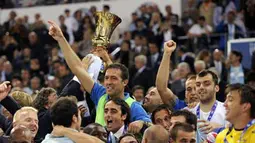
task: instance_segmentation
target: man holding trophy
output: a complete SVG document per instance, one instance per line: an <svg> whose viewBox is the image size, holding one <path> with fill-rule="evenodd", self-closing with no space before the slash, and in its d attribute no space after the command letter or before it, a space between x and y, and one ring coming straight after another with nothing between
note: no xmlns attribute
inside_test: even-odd
<svg viewBox="0 0 255 143"><path fill-rule="evenodd" d="M95 122L105 126L108 124L104 119L104 107L106 102L111 99L118 98L123 99L129 106L131 110L131 122L134 122L129 125L129 131L134 132L139 132L145 122L151 122L150 118L140 104L131 98L128 93L124 92L125 86L127 86L128 82L129 75L128 70L124 65L118 64L110 64L105 70L104 86L96 82L98 74L102 66L102 62L100 58L93 54L88 54L93 58L93 62L87 71L84 70L83 66L81 61L72 49L65 38L60 28L57 24L52 21L48 21L50 25L49 33L58 43L62 51L66 61L73 74L76 75L81 84L85 90L87 92L91 94L91 98L97 108L96 111L96 120ZM108 12L96 12L96 30L94 38L92 39L93 47L94 51L106 50L110 43L110 38L113 31L116 27L122 20L117 16ZM110 122L114 125L114 119Z"/></svg>

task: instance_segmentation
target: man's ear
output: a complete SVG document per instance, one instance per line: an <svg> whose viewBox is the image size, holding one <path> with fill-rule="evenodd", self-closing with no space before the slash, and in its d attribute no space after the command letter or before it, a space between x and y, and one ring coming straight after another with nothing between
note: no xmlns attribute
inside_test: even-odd
<svg viewBox="0 0 255 143"><path fill-rule="evenodd" d="M242 108L243 112L246 112L250 110L251 108L251 104L249 103L243 103Z"/></svg>
<svg viewBox="0 0 255 143"><path fill-rule="evenodd" d="M215 91L218 92L219 92L219 85L216 85L215 87Z"/></svg>
<svg viewBox="0 0 255 143"><path fill-rule="evenodd" d="M72 120L75 124L76 123L78 122L78 117L75 115L73 115Z"/></svg>
<svg viewBox="0 0 255 143"><path fill-rule="evenodd" d="M123 80L124 87L125 86L127 86L128 82L127 78L126 80Z"/></svg>
<svg viewBox="0 0 255 143"><path fill-rule="evenodd" d="M125 121L127 117L127 114L123 114L125 115L121 115L122 120Z"/></svg>

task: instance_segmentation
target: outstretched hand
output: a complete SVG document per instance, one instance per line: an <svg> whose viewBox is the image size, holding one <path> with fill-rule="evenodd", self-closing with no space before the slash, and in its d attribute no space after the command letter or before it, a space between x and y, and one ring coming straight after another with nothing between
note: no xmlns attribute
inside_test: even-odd
<svg viewBox="0 0 255 143"><path fill-rule="evenodd" d="M176 43L172 40L170 40L164 43L164 52L171 53L176 49Z"/></svg>
<svg viewBox="0 0 255 143"><path fill-rule="evenodd" d="M64 37L60 27L54 22L52 21L48 21L48 22L50 25L49 31L49 35L50 35L57 41L61 40L63 37Z"/></svg>
<svg viewBox="0 0 255 143"><path fill-rule="evenodd" d="M0 85L0 101L1 101L6 98L6 97L10 91L11 90L11 86L9 81L6 81L1 84Z"/></svg>

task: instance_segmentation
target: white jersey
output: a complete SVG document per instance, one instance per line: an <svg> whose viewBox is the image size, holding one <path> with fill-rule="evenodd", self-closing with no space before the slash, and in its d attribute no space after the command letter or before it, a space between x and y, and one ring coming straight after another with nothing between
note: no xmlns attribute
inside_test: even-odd
<svg viewBox="0 0 255 143"><path fill-rule="evenodd" d="M225 107L224 107L222 102L216 101L218 103L215 111L210 121L211 122L217 123L223 126L224 127L226 126L227 122L225 119L225 114L226 112ZM199 121L200 120L207 120L210 113L210 111L208 112L203 112L200 107L200 117L197 117ZM205 134L199 131L199 128L197 133L200 139L196 142L201 142L205 139L206 139L207 134ZM199 106L199 103L197 106L191 109L189 109L193 114L197 115L197 110Z"/></svg>

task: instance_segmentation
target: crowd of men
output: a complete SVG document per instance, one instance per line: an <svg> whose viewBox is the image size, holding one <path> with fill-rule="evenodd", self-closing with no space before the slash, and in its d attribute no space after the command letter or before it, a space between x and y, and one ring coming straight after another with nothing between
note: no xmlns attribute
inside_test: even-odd
<svg viewBox="0 0 255 143"><path fill-rule="evenodd" d="M97 11L95 7L91 7L90 11L84 17L82 11L77 10L72 17L69 9L65 10L65 15L59 16L59 24L48 20L49 30L41 18L40 14L36 14L34 24L28 23L28 17L18 17L14 11L10 12L10 19L4 23L0 33L2 41L0 45L0 69L1 73L0 96L1 109L0 122L1 133L0 142L65 143L79 142L97 143L101 142L114 143L181 143L185 142L194 143L234 143L239 142L252 143L255 137L255 61L253 56L251 69L246 69L242 63L243 54L237 51L231 51L227 58L223 44L212 50L207 40L212 32L223 32L228 34L222 41L250 36L246 31L252 29L247 23L240 24L239 12L231 0L225 7L224 14L225 19L217 20L217 8L211 0L205 0L199 4L199 12L201 16L195 18L194 1L189 0L186 15L182 21L191 24L178 26L178 15L172 13L170 5L166 6L167 15L163 16L156 5L142 5L137 11L132 14L132 22L128 30L116 37L112 35L112 44L108 47L93 47L91 39L95 29L95 22L92 15ZM182 42L176 37L186 35L197 45L192 48L184 47ZM110 12L110 6L104 5L104 12ZM92 70L99 63L99 70ZM213 10L216 18L215 20L211 14Z"/></svg>

